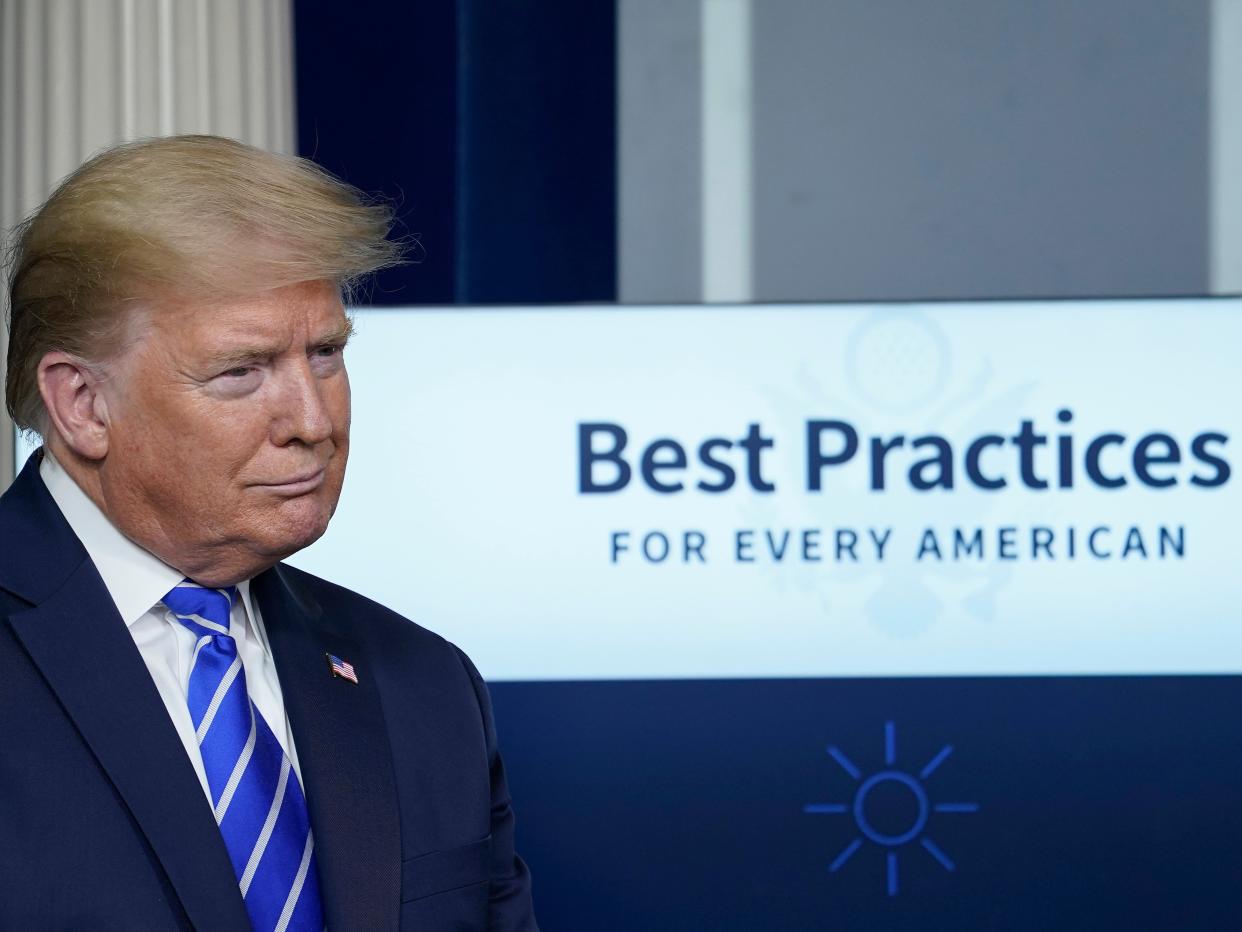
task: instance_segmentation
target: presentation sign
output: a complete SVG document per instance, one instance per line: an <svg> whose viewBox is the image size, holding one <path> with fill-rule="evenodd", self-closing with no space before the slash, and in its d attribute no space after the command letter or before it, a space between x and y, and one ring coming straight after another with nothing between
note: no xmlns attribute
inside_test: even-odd
<svg viewBox="0 0 1242 932"><path fill-rule="evenodd" d="M1242 587L1237 437L1242 433L1242 301L1220 300L889 305L361 311L347 357L355 398L353 450L342 505L327 536L292 562L370 595L461 644L490 678L505 679L813 677L835 676L1186 673L1242 672Z"/></svg>
<svg viewBox="0 0 1242 932"><path fill-rule="evenodd" d="M357 335L346 353L355 396L353 446L342 503L327 536L292 562L371 596L461 644L493 679L700 678L1242 672L1242 590L1238 437L1242 434L1242 300L1218 300L723 307L365 310L356 313Z"/></svg>

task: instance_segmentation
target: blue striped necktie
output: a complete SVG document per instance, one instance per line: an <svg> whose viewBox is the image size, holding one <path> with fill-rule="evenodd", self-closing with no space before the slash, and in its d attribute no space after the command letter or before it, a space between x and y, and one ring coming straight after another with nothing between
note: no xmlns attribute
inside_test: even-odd
<svg viewBox="0 0 1242 932"><path fill-rule="evenodd" d="M242 662L229 629L231 606L237 594L236 588L209 589L186 579L162 599L174 618L197 636L188 686L188 704L208 782L216 820L238 879L249 918L255 930L322 930L324 925L307 806L296 773L268 724L248 696Z"/></svg>

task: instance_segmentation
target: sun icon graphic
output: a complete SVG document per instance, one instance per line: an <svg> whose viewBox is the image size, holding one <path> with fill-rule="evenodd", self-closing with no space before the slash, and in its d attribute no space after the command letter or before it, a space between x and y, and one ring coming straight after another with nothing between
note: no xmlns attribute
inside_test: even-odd
<svg viewBox="0 0 1242 932"><path fill-rule="evenodd" d="M931 802L924 784L952 753L953 747L946 744L916 775L896 768L896 728L892 721L884 723L885 769L866 776L839 748L829 744L826 752L858 785L851 803L811 803L803 807L804 813L820 815L852 815L858 834L840 852L829 865L829 873L839 872L868 839L886 850L886 890L889 897L897 896L899 884L898 849L915 841L948 872L956 870L955 862L926 834L930 814L978 813L979 804L962 802ZM892 810L904 812L901 822L893 823Z"/></svg>

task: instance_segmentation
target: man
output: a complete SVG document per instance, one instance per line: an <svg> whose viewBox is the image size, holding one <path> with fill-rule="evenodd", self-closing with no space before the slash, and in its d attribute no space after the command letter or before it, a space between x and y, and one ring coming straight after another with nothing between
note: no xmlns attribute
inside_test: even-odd
<svg viewBox="0 0 1242 932"><path fill-rule="evenodd" d="M6 402L16 422L45 438L0 505L0 927L30 929L534 929L527 870L513 849L513 820L485 686L456 647L371 601L278 562L322 536L338 500L349 447L350 395L343 353L350 331L341 296L357 279L395 260L387 213L310 164L213 137L176 137L121 146L101 154L74 173L19 232L10 265L11 310Z"/></svg>

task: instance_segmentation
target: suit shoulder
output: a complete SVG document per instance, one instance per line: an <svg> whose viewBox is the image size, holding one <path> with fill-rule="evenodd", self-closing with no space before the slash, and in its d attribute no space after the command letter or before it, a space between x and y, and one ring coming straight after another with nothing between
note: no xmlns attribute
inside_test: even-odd
<svg viewBox="0 0 1242 932"><path fill-rule="evenodd" d="M282 563L278 568L280 576L296 596L317 604L327 625L363 645L380 672L391 678L389 682L430 689L437 694L437 702L443 705L447 696L454 694L471 699L470 705L481 717L486 733L491 736L490 701L484 681L469 657L452 642L377 602L335 583Z"/></svg>
<svg viewBox="0 0 1242 932"><path fill-rule="evenodd" d="M300 590L319 604L331 624L346 623L350 635L386 643L398 643L425 650L442 651L461 656L460 650L448 640L376 601L342 586L282 562L279 566L279 573L295 591Z"/></svg>

